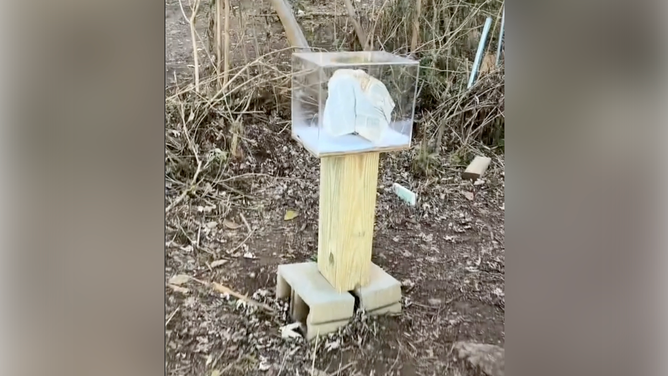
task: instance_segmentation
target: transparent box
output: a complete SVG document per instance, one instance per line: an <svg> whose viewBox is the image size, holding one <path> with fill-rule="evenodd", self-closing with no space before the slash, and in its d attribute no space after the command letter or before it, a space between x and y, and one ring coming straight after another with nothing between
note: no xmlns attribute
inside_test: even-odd
<svg viewBox="0 0 668 376"><path fill-rule="evenodd" d="M408 149L411 143L419 67L419 61L394 55L388 52L372 51L368 52L301 52L292 54L292 137L317 157L377 151L392 151Z"/></svg>

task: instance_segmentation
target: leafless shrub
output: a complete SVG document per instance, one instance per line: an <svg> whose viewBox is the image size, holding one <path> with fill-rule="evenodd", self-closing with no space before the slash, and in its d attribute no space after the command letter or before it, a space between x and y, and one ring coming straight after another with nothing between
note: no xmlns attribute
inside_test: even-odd
<svg viewBox="0 0 668 376"><path fill-rule="evenodd" d="M410 0L375 0L369 13L357 12L371 48L412 55L421 60L421 67L414 139L420 150L414 164L418 171L429 174L430 165L443 159L448 151L454 164L464 164L475 153L490 153L493 148L503 151L504 129L504 68L482 71L477 83L470 89L465 88L485 16L491 16L497 20L490 33L487 51L494 52L502 5L501 0L461 0L454 2L423 0L417 21L416 1ZM221 56L198 62L195 85L189 82L169 88L166 102L167 130L166 152L168 196L180 198L179 202L191 195L206 196L206 187L219 185L226 173L226 162L244 157L239 141L244 135L244 124L250 119L277 117L290 120L290 66L288 46L262 54L256 31L244 30L229 31L241 39L229 56L243 56L243 64L226 62L222 73L219 64ZM204 43L198 36L196 41L208 56L221 53L220 43ZM249 16L232 2L233 14L238 20L237 25L246 25ZM347 17L335 15L318 22L347 23ZM214 31L215 22L210 22L208 36L220 36L221 30ZM218 12L210 11L209 18L221 18ZM213 1L207 9L217 9ZM195 16L190 15L187 21L195 20ZM230 77L221 81L221 74ZM331 49L342 48L340 43Z"/></svg>

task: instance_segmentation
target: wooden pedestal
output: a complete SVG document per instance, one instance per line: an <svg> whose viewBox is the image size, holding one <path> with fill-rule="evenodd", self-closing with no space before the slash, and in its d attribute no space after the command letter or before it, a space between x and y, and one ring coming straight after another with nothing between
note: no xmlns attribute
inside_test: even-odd
<svg viewBox="0 0 668 376"><path fill-rule="evenodd" d="M328 282L339 292L350 291L369 283L369 275L371 263L379 161L379 152L321 157L319 215L318 269Z"/></svg>

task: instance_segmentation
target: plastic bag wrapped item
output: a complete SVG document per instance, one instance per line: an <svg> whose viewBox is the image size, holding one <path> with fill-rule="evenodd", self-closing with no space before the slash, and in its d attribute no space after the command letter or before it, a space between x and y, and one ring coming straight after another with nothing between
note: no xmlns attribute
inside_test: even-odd
<svg viewBox="0 0 668 376"><path fill-rule="evenodd" d="M339 69L333 74L328 83L328 95L323 116L323 126L326 132L333 136L339 136L356 132L360 136L374 143L380 142L389 128L391 117L395 104L384 84L380 81L361 70L345 69Z"/></svg>
<svg viewBox="0 0 668 376"><path fill-rule="evenodd" d="M336 137L350 134L355 132L355 118L356 96L359 91L359 83L355 75L349 73L354 70L340 69L335 72L328 82L328 94L323 115L323 127L328 134Z"/></svg>

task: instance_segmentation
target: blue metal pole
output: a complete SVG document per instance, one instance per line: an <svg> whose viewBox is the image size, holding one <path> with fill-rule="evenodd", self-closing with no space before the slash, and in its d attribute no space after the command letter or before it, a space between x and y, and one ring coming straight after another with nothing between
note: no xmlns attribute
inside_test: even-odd
<svg viewBox="0 0 668 376"><path fill-rule="evenodd" d="M504 5L502 16L501 24L499 34L497 50L496 63L497 66L499 66L500 60L501 52L503 41L504 32L505 18L505 7Z"/></svg>
<svg viewBox="0 0 668 376"><path fill-rule="evenodd" d="M483 53L484 53L485 47L486 42L492 22L492 18L488 17L485 22L483 31L478 47L470 77L467 88L472 87L475 81L481 62Z"/></svg>

